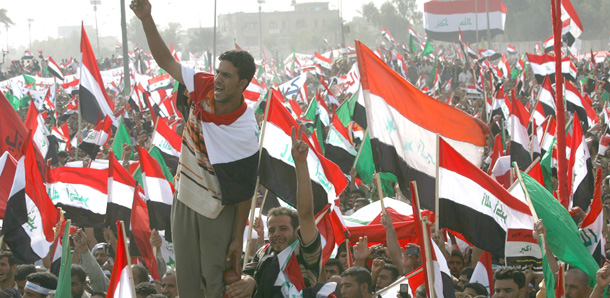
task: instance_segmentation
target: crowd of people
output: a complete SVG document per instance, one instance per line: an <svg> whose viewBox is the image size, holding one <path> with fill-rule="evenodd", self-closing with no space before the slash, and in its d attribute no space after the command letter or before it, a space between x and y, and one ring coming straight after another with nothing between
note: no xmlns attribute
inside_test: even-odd
<svg viewBox="0 0 610 298"><path fill-rule="evenodd" d="M187 90L188 100L183 119L172 118L178 134L183 137L183 149L178 167L170 169L175 187L172 218L176 266L168 266L160 253L157 257L159 280L153 279L150 268L134 263L131 268L136 297L259 297L325 297L331 295L344 298L373 297L422 266L422 247L415 242L401 247L390 213L382 211L381 222L386 231L386 242L369 246L367 237L361 237L356 243L339 245L330 259L323 264L322 241L313 213L313 195L307 164L308 145L301 139L308 137L307 129L292 130L292 157L294 161L297 199L297 210L284 207L267 208L257 201L267 220L257 217L252 225L258 240L247 247L249 259L243 260L242 237L251 205L251 194L233 198L229 203L221 193L223 179L242 179L231 182L247 186L246 194L264 193L264 187L255 188L251 180L256 174L245 177L237 172L228 172L229 178L216 176L212 153L205 150L218 141L204 139L203 122L220 123L226 126L246 116L260 124L263 117L246 114L242 95L257 69L252 56L243 50L232 50L222 54L215 76L197 72L176 61L163 42L152 19L150 3L146 0L133 0L130 6L143 25L154 61ZM439 46L436 53L445 52L444 59L436 59L403 51L394 45L379 47L379 56L415 86L429 86L430 95L487 123L491 131L499 119L490 117L485 98L501 85L507 95L514 89L517 99L527 105L538 88L533 72L524 70L525 76L482 78L478 92L468 93L469 86L478 84L477 77L484 65L459 56L456 47ZM471 279L482 250L457 243L442 230L431 233L450 272L454 297L490 297L505 298L544 297L545 292L542 273L531 269L505 266L502 256L493 256L493 283L484 285ZM100 227L81 227L72 236L72 298L106 297L110 282L117 237L111 230ZM600 141L606 136L607 120L604 116L608 92L603 88L610 69L610 58L598 63L585 59L574 61L578 71L575 84L588 94L599 119L586 133L588 148L596 169L601 167L604 179L600 190L604 209L604 239L609 239L607 232L610 210L610 152L601 149ZM18 264L9 247L3 247L0 257L0 297L50 297L57 286L58 269L51 262L51 254L35 264ZM575 266L568 268L563 275L564 296L571 298L601 297L610 280L610 265L605 263L593 278ZM349 185L340 196L340 209L343 216L350 216L362 208L379 200L375 193L376 182L356 184L357 172L352 168ZM79 129L77 114L67 113L69 104L78 100L78 95L58 92L56 98L57 120L50 112L45 124L59 126L68 123L69 131L83 139L96 124L84 122ZM150 109L140 112L127 108L124 123L133 144L148 149L155 130ZM83 166L87 167L91 159L84 151L58 151L50 161L51 168L62 167L73 161L84 160ZM336 58L325 77L338 78L348 73L357 59L345 56ZM5 75L37 74L43 69L37 60L29 65L13 64ZM430 292L425 283L412 290L401 286L391 296L423 298ZM327 102L332 110L353 96L336 85L329 88L336 96L336 102ZM128 98L108 88L107 92L115 102L115 114L128 105ZM129 171L129 161L140 158L133 145L123 147L123 164ZM152 231L150 241L155 251L161 251L162 239L158 231ZM577 209L572 212L575 223L580 226L587 211ZM106 160L111 153L107 147L102 147L95 159ZM317 80L307 80L308 90L322 89ZM520 56L509 53L510 66L517 66ZM539 223L533 228L537 234L545 234L544 224ZM490 133L486 155L492 155L493 137ZM410 198L399 193L393 198L410 204ZM106 59L100 66L113 67L118 61ZM403 70L396 57L397 51L405 56ZM283 70L275 74L285 81L291 79ZM25 121L28 109L20 109L17 114ZM296 262L296 270L288 272L291 262ZM589 278L597 279L595 287L590 287ZM388 181L388 189L394 189L396 182ZM433 85L438 71L438 87ZM303 100L301 109L308 108Z"/></svg>

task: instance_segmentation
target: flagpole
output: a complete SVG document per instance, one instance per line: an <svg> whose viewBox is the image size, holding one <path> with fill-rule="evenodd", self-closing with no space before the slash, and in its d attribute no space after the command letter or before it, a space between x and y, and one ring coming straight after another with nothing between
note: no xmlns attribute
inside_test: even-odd
<svg viewBox="0 0 610 298"><path fill-rule="evenodd" d="M369 131L368 126L366 130L365 131L365 132L362 143L361 143L356 157L353 163L352 169L353 168L355 168L360 157L363 147L364 142L366 139L368 135Z"/></svg>
<svg viewBox="0 0 610 298"><path fill-rule="evenodd" d="M436 133L436 165L435 170L436 174L435 185L435 214L437 219L435 222L435 227L438 232L439 229L439 219L438 221L439 215L439 176L440 168L439 166L440 162L439 157L440 159L440 134Z"/></svg>
<svg viewBox="0 0 610 298"><path fill-rule="evenodd" d="M413 202L412 203L413 210L416 217L416 223L421 229L422 234L421 235L424 246L424 253L423 255L425 260L426 274L426 279L427 283L426 285L428 292L430 298L437 298L435 291L434 284L434 267L432 263L432 255L431 253L427 225L428 222L427 217L422 218L420 223L421 212L418 192L417 185L416 181L411 181L410 184ZM438 215L437 220L438 222Z"/></svg>
<svg viewBox="0 0 610 298"><path fill-rule="evenodd" d="M549 126L550 126L550 117L553 117L550 115L545 119L545 123L547 121L549 121L546 126L543 134L542 139L540 143L542 145L544 144L544 140L545 141Z"/></svg>
<svg viewBox="0 0 610 298"><path fill-rule="evenodd" d="M256 197L257 191L259 187L260 181L260 175L257 175L257 179L256 184L251 202L248 230L248 234L245 254L244 259L243 267L244 270L250 256L249 253L249 247L252 240L252 234L253 226L256 204ZM257 169L260 167L261 157L262 153L262 149L268 117L270 102L272 99L272 91L268 88L263 123L262 122L261 132L259 146L259 155ZM267 194L265 193L265 199ZM262 206L261 207L261 213L262 211Z"/></svg>
<svg viewBox="0 0 610 298"><path fill-rule="evenodd" d="M265 205L268 193L268 189L265 189L265 194L264 192L263 200L261 206L259 210L259 214L258 217L262 217L263 209L264 205Z"/></svg>

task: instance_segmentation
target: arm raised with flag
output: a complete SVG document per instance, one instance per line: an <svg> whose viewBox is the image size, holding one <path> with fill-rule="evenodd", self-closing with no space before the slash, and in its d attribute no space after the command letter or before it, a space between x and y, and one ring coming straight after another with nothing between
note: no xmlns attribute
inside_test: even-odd
<svg viewBox="0 0 610 298"><path fill-rule="evenodd" d="M157 28L151 13L152 6L148 0L131 0L130 7L136 16L141 20L150 50L155 60L159 66L170 74L175 79L182 84L184 84L180 62L176 61L169 49L158 32Z"/></svg>

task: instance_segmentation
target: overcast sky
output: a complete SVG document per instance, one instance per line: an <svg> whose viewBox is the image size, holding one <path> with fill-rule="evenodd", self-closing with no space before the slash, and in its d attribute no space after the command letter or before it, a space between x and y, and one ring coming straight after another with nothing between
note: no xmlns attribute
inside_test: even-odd
<svg viewBox="0 0 610 298"><path fill-rule="evenodd" d="M8 28L8 43L11 48L29 45L28 19L32 19L31 26L31 35L32 41L45 39L58 36L58 26L79 26L81 21L95 28L95 15L90 0L30 0L26 1L2 0L1 8L7 8L7 14L16 24ZM183 28L202 27L213 27L214 5L214 0L151 0L154 17L158 25L166 26L168 22L180 22ZM100 36L120 36L120 9L119 0L99 0L102 4L97 6L97 16ZM217 14L224 14L236 12L258 12L258 5L256 0L222 0L217 2ZM350 20L355 16L359 15L358 11L364 3L370 2L371 0L342 0L344 19ZM273 11L292 10L291 0L266 0L262 7L263 11ZM0 25L0 47L4 49L7 47L7 32L5 27ZM340 0L330 0L330 9L338 9ZM126 7L128 22L134 15L132 11ZM378 7L387 0L373 0ZM297 3L308 2L318 2L311 0L297 0ZM417 0L422 10L424 0ZM34 52L39 49L30 49ZM127 6L130 0L126 0Z"/></svg>

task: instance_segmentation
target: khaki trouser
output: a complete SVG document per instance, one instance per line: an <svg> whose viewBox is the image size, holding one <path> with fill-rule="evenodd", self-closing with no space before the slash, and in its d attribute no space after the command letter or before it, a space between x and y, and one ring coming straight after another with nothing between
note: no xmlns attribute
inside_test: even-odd
<svg viewBox="0 0 610 298"><path fill-rule="evenodd" d="M175 195L173 202L172 211L172 235L175 255L177 284L179 297L197 297L220 298L225 287L222 279L224 270L229 267L226 261L226 253L233 236L235 211L235 205L226 205L216 219L211 219L197 213L178 200Z"/></svg>

